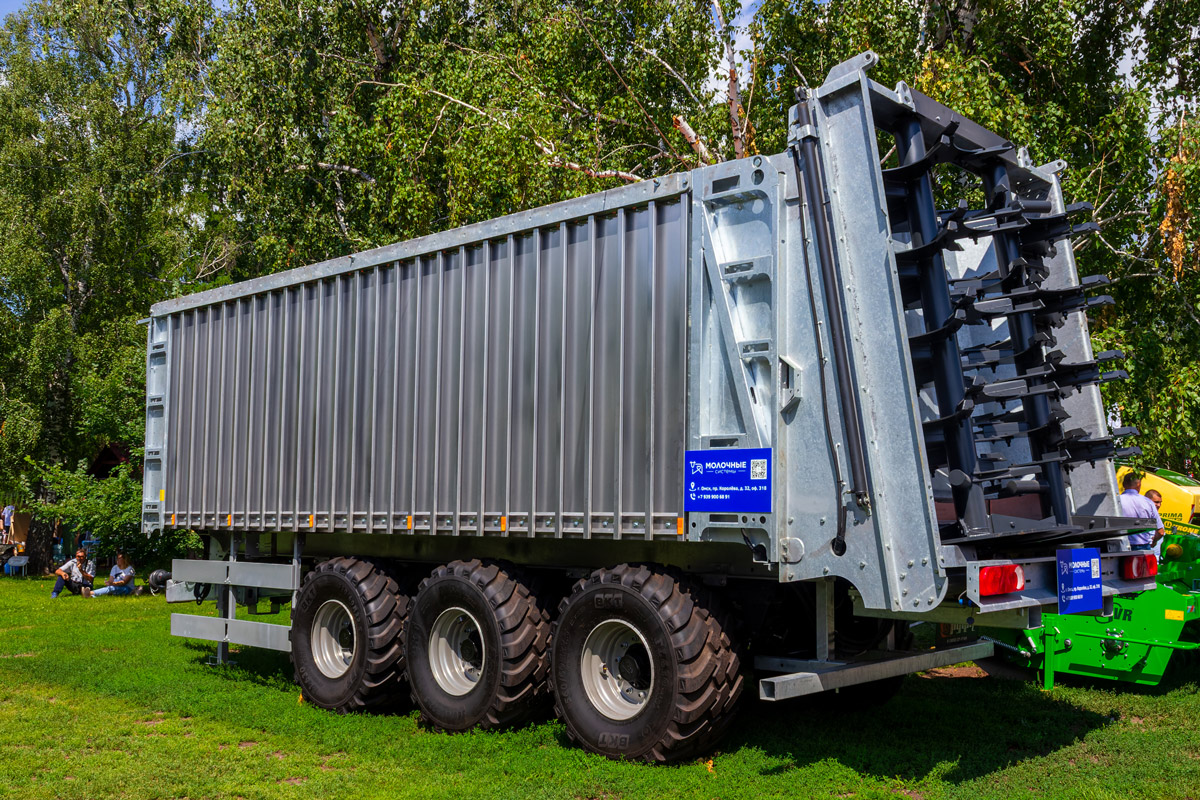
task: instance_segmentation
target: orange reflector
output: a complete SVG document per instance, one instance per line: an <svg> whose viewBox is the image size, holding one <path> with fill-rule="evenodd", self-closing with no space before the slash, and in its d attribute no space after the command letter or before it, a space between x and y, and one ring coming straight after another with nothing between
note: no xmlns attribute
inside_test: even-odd
<svg viewBox="0 0 1200 800"><path fill-rule="evenodd" d="M685 524L684 517L677 517L677 533L680 537L684 535L684 526Z"/></svg>
<svg viewBox="0 0 1200 800"><path fill-rule="evenodd" d="M505 516L500 516L500 523L501 531L503 532L507 530L507 521Z"/></svg>
<svg viewBox="0 0 1200 800"><path fill-rule="evenodd" d="M228 515L227 516L227 525L231 527L232 527L232 515L230 514Z"/></svg>
<svg viewBox="0 0 1200 800"><path fill-rule="evenodd" d="M172 527L176 525L176 515L172 514L171 523Z"/></svg>
<svg viewBox="0 0 1200 800"><path fill-rule="evenodd" d="M413 528L413 518L410 514L407 518L407 529L412 530Z"/></svg>
<svg viewBox="0 0 1200 800"><path fill-rule="evenodd" d="M310 513L309 520L309 526L311 527L315 527L315 515L311 514Z"/></svg>
<svg viewBox="0 0 1200 800"><path fill-rule="evenodd" d="M1011 593L1023 589L1025 582L1023 568L1019 565L1009 564L982 567L979 572L979 592L981 596L988 596Z"/></svg>

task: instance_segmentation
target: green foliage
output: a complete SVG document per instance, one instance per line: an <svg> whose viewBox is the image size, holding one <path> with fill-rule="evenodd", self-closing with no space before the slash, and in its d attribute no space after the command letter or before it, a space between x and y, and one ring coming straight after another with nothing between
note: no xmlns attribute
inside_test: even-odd
<svg viewBox="0 0 1200 800"><path fill-rule="evenodd" d="M180 130L190 118L185 93L176 99L172 86L181 58L191 65L210 9L185 2L34 2L5 21L0 37L0 223L0 449L0 492L22 486L41 493L28 461L58 465L92 457L112 441L140 447L142 436L144 332L134 324L153 302L180 291L180 283L194 273L195 247L203 246L195 196L181 154Z"/></svg>
<svg viewBox="0 0 1200 800"><path fill-rule="evenodd" d="M602 170L648 177L696 165L686 141L671 128L673 114L690 115L698 126L712 99L697 95L711 67L715 36L706 1L676 3L665 0L588 6L542 0L524 3L333 4L302 0L293 6L237 1L214 24L215 55L205 71L206 121L197 145L207 153L205 182L219 209L214 220L237 257L231 273L238 278L286 268L553 202L620 183L620 178L593 178L586 173Z"/></svg>
<svg viewBox="0 0 1200 800"><path fill-rule="evenodd" d="M160 532L148 537L140 531L142 489L140 481L133 477L129 464L118 465L106 479L98 480L86 472L86 464L81 464L73 471L56 465L40 467L40 475L54 500L42 503L36 509L37 515L45 522L60 521L69 549L71 536L77 532L97 541L96 555L112 557L118 552L125 552L142 575L155 568L169 565L172 558L183 557L189 548L197 551L201 546L199 537L192 533Z"/></svg>
<svg viewBox="0 0 1200 800"><path fill-rule="evenodd" d="M346 3L156 0L34 0L0 30L0 335L0 494L45 494L29 464L74 464L117 442L136 457L143 438L143 332L135 323L158 300L545 204L629 181L694 168L702 159L676 126L691 126L714 161L734 156L724 45L710 1L652 0L606 4L562 0ZM1069 201L1088 200L1102 232L1075 245L1081 272L1109 274L1116 305L1092 318L1096 349L1124 349L1132 381L1105 385L1105 401L1123 424L1141 427L1145 461L1188 470L1200 418L1200 292L1200 134L1197 127L1200 0L1154 0L1147 4L1076 0L765 0L746 6L738 116L752 152L777 152L786 142L786 112L798 84L818 85L832 65L870 47L882 57L872 76L887 85L902 80L1027 147L1036 162L1065 158L1064 187ZM732 22L743 5L725 1L724 18Z"/></svg>
<svg viewBox="0 0 1200 800"><path fill-rule="evenodd" d="M1196 443L1200 428L1200 239L1200 129L1195 116L1200 104L1200 3L1195 0L1162 0L1146 6L1142 20L1144 57L1135 63L1133 72L1147 96L1148 140L1143 144L1147 162L1138 196L1133 202L1103 213L1121 220L1123 237L1105 232L1100 240L1115 258L1110 273L1122 282L1111 292L1118 301L1113 313L1102 316L1093 327L1094 339L1102 346L1120 348L1128 354L1126 365L1132 380L1106 385L1105 398L1125 424L1137 425L1145 434L1137 440L1144 450L1143 463L1165 466L1185 472L1196 472Z"/></svg>

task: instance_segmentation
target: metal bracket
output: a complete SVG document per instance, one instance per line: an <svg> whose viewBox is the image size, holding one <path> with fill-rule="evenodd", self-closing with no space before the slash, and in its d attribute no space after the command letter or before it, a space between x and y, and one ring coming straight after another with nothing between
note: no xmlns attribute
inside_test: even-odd
<svg viewBox="0 0 1200 800"><path fill-rule="evenodd" d="M960 647L903 654L898 657L848 664L829 662L827 668L792 673L763 679L759 683L760 700L776 701L883 679L967 661L982 659L994 655L994 644L981 641Z"/></svg>
<svg viewBox="0 0 1200 800"><path fill-rule="evenodd" d="M781 364L780 373L780 412L786 412L797 406L801 398L801 379L802 371L800 366L795 360L788 356L780 355L779 359Z"/></svg>
<svg viewBox="0 0 1200 800"><path fill-rule="evenodd" d="M805 548L803 541L797 538L783 538L780 545L781 561L790 564L798 563L804 558Z"/></svg>
<svg viewBox="0 0 1200 800"><path fill-rule="evenodd" d="M860 72L864 72L875 66L880 59L874 51L868 50L838 64L831 69L826 77L825 83L832 83L845 76Z"/></svg>
<svg viewBox="0 0 1200 800"><path fill-rule="evenodd" d="M806 124L802 125L793 125L789 131L789 145L798 143L807 139L819 140L819 135L815 126L811 124Z"/></svg>

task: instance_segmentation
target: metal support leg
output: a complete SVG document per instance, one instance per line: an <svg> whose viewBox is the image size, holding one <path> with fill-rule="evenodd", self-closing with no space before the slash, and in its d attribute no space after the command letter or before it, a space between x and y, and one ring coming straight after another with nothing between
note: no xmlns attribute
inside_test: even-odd
<svg viewBox="0 0 1200 800"><path fill-rule="evenodd" d="M1048 690L1054 689L1054 659L1056 643L1057 628L1043 627L1042 636L1043 664L1043 689Z"/></svg>
<svg viewBox="0 0 1200 800"><path fill-rule="evenodd" d="M300 585L301 569L301 556L304 544L304 534L298 532L293 539L292 567L293 571L293 585L294 587L292 592L291 607L293 614L295 609Z"/></svg>
<svg viewBox="0 0 1200 800"><path fill-rule="evenodd" d="M232 586L220 587L218 598L218 616L227 619L236 619L236 598ZM222 641L217 643L216 665L225 665L230 663L228 642ZM236 562L236 553L238 542L237 537L231 535L228 559L230 563Z"/></svg>
<svg viewBox="0 0 1200 800"><path fill-rule="evenodd" d="M834 617L834 578L824 578L815 582L816 596L816 661L829 661L834 651L835 622Z"/></svg>

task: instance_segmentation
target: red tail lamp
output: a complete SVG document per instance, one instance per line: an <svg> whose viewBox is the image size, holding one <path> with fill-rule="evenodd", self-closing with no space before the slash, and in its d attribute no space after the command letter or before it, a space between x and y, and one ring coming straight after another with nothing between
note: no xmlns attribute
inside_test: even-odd
<svg viewBox="0 0 1200 800"><path fill-rule="evenodd" d="M1019 564L984 566L979 571L980 596L990 596L1010 593L1023 589L1025 584L1025 578L1023 569Z"/></svg>
<svg viewBox="0 0 1200 800"><path fill-rule="evenodd" d="M1158 566L1157 557L1153 554L1146 554L1123 558L1121 567L1122 577L1126 580L1137 580L1156 576L1158 572Z"/></svg>

